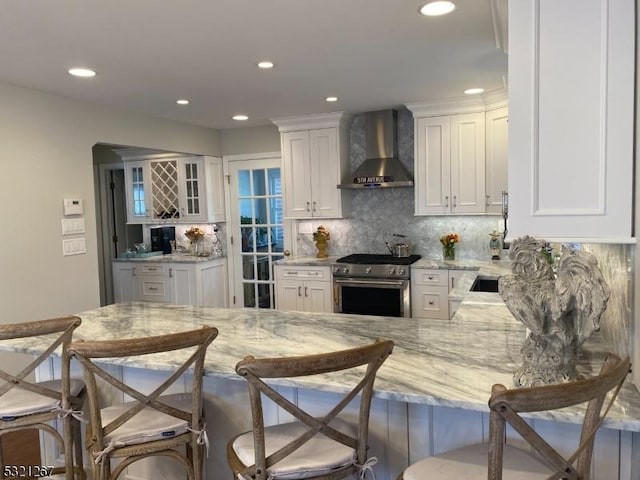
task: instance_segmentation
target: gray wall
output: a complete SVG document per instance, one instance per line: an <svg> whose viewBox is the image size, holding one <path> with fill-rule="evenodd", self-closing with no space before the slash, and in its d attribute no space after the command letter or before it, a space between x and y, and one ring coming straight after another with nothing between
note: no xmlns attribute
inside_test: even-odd
<svg viewBox="0 0 640 480"><path fill-rule="evenodd" d="M220 136L224 155L248 154L267 152L273 152L280 151L281 148L279 131L275 125L268 125L266 126L230 129L220 130Z"/></svg>
<svg viewBox="0 0 640 480"><path fill-rule="evenodd" d="M92 148L98 142L117 145L127 145L213 155L222 154L218 131L152 117L118 111L15 86L0 84L0 131L2 135L0 154L3 170L0 192L0 199L5 207L3 245L0 251L0 267L3 277L0 293L0 321L9 322L63 315L97 307L99 303L97 243ZM84 200L87 254L63 257L61 227L63 199L72 196Z"/></svg>

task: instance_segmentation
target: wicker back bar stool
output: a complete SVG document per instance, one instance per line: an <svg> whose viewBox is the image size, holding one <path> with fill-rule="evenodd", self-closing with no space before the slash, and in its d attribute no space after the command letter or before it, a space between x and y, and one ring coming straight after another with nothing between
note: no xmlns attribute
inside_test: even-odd
<svg viewBox="0 0 640 480"><path fill-rule="evenodd" d="M392 351L394 345L392 341L379 339L374 343L351 349L315 355L257 359L249 356L237 364L236 371L248 381L253 430L239 435L229 441L227 448L227 457L229 465L237 479L266 480L293 479L337 480L370 468L372 461L368 457L368 432L369 416L374 384L377 372ZM345 374L353 381L351 390L322 417L313 416L291 402L267 383L269 379L299 377L326 374ZM264 427L263 400L269 399L296 418L295 422ZM358 423L355 427L338 416L351 401L359 396L360 401Z"/></svg>
<svg viewBox="0 0 640 480"><path fill-rule="evenodd" d="M26 477L41 477L64 472L67 479L86 478L83 467L81 439L81 410L85 389L83 380L70 378L70 362L68 351L74 330L81 324L81 319L73 316L36 321L10 324L0 324L0 340L29 339L42 353L15 375L0 369L0 413L0 436L10 432L34 429L47 433L55 440L60 451L64 456L65 465L49 468L44 461L38 466L6 466L0 452L1 470L5 476ZM61 379L41 382L29 381L30 376L37 368L51 357L61 346ZM56 427L55 422L62 422L62 435ZM23 467L24 471L18 470Z"/></svg>
<svg viewBox="0 0 640 480"><path fill-rule="evenodd" d="M507 389L502 385L494 385L489 402L490 414L489 443L473 444L420 460L408 468L400 475L399 480L441 480L448 479L473 480L477 479L504 480L589 480L595 436L625 379L630 369L630 362L628 357L622 359L613 354L608 354L599 374L593 377L568 383L516 389ZM573 455L565 457L553 448L521 417L520 413L554 410L587 403L581 431L580 445ZM506 425L511 426L530 446L532 450L525 450L504 442ZM602 413L606 399L607 405Z"/></svg>
<svg viewBox="0 0 640 480"><path fill-rule="evenodd" d="M92 460L91 465L94 480L115 480L132 463L149 457L158 456L170 457L184 465L189 480L202 480L203 449L208 442L206 435L202 398L202 381L206 351L211 342L217 337L218 331L215 327L205 326L199 329L158 336L107 341L82 341L72 343L68 353L82 364L87 390L90 419L86 436L87 449ZM100 363L100 359L140 356L172 351L172 358L187 358L167 374L167 378L148 395L110 375ZM101 405L98 393L98 379L135 400L118 405ZM167 394L167 390L182 378L185 373L192 373L191 393ZM111 459L119 460L112 471Z"/></svg>

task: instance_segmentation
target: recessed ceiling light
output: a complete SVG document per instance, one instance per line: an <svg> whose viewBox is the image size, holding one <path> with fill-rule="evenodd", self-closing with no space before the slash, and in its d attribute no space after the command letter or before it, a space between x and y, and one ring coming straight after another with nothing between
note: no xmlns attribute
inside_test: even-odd
<svg viewBox="0 0 640 480"><path fill-rule="evenodd" d="M274 63L269 61L262 61L258 63L257 66L262 69L270 69L274 67Z"/></svg>
<svg viewBox="0 0 640 480"><path fill-rule="evenodd" d="M180 105L188 105L190 103L188 99L179 99L175 101L177 102L176 103Z"/></svg>
<svg viewBox="0 0 640 480"><path fill-rule="evenodd" d="M68 70L68 73L74 76L88 78L96 76L96 72L90 69L84 68L72 68Z"/></svg>
<svg viewBox="0 0 640 480"><path fill-rule="evenodd" d="M338 101L338 97L334 96L329 96L328 98L327 96L325 100L328 102L336 102Z"/></svg>
<svg viewBox="0 0 640 480"><path fill-rule="evenodd" d="M484 92L484 89L482 88L469 88L464 91L464 93L468 95L472 95L479 94Z"/></svg>
<svg viewBox="0 0 640 480"><path fill-rule="evenodd" d="M438 16L447 14L453 11L456 7L454 3L450 1L435 1L426 4L420 8L419 12L423 15L428 16Z"/></svg>
<svg viewBox="0 0 640 480"><path fill-rule="evenodd" d="M239 115L234 115L232 118L237 121L244 121L248 120L249 117L247 115L241 114L237 114Z"/></svg>

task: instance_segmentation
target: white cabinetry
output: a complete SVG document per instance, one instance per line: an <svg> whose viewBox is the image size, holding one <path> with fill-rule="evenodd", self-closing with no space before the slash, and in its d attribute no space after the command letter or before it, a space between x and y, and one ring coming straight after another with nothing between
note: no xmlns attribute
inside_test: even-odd
<svg viewBox="0 0 640 480"><path fill-rule="evenodd" d="M449 300L449 292L457 286L459 280L468 270L423 269L419 268L412 268L411 273L411 305L412 317L420 318L439 319L447 319L452 318L461 301Z"/></svg>
<svg viewBox="0 0 640 480"><path fill-rule="evenodd" d="M415 123L416 139L415 170L416 174L415 213L419 215L483 213L485 201L485 146L484 115L480 113L458 115L417 118Z"/></svg>
<svg viewBox="0 0 640 480"><path fill-rule="evenodd" d="M504 155L507 149L507 138L503 129L507 125L506 92L498 92L475 99L454 99L450 101L438 101L407 104L414 117L415 215L441 215L501 213L502 190L506 190L507 164ZM493 198L497 190L498 199ZM487 127L487 120L492 123Z"/></svg>
<svg viewBox="0 0 640 480"><path fill-rule="evenodd" d="M420 269L412 268L411 273L411 315L416 318L449 319L449 306L448 302L449 286L449 279L448 270L444 269Z"/></svg>
<svg viewBox="0 0 640 480"><path fill-rule="evenodd" d="M228 307L226 259L219 258L210 261L190 263L170 262L137 262L133 261L121 262L117 261L113 263L115 302L123 302L136 300L178 304L189 304L198 306L219 307Z"/></svg>
<svg viewBox="0 0 640 480"><path fill-rule="evenodd" d="M328 313L332 313L332 293L329 267L314 267L310 266L298 267L275 265L276 293L276 309L285 310Z"/></svg>
<svg viewBox="0 0 640 480"><path fill-rule="evenodd" d="M224 221L223 163L219 157L191 156L172 154L142 154L137 150L118 150L125 163L125 174L127 205L127 223L200 223Z"/></svg>
<svg viewBox="0 0 640 480"><path fill-rule="evenodd" d="M486 152L486 166L485 171L486 183L486 212L501 214L503 209L503 201L504 195L508 190L508 108L504 107L485 112Z"/></svg>
<svg viewBox="0 0 640 480"><path fill-rule="evenodd" d="M632 233L633 177L635 4L634 0L568 0L560 2L527 0L509 3L509 186L509 236L514 238L526 234L547 239L630 241Z"/></svg>
<svg viewBox="0 0 640 480"><path fill-rule="evenodd" d="M332 114L292 117L273 120L281 132L282 163L284 185L284 210L286 218L337 218L348 216L350 205L345 200L348 192L336 188L348 172L349 162L347 151L348 128L348 120L341 112Z"/></svg>
<svg viewBox="0 0 640 480"><path fill-rule="evenodd" d="M449 270L448 273L449 283L449 291L457 287L459 281L462 276L469 271L465 270ZM461 299L449 299L448 303L449 307L449 318L453 317L455 313L461 302Z"/></svg>

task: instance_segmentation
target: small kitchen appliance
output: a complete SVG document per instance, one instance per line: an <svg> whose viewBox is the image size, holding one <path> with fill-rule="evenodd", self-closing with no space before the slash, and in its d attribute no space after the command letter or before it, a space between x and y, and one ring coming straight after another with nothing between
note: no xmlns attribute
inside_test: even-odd
<svg viewBox="0 0 640 480"><path fill-rule="evenodd" d="M420 259L421 255L410 255L402 257L383 254L353 254L337 260L333 267L334 313L349 313L367 315L378 315L394 317L407 317L411 316L410 289L410 265Z"/></svg>
<svg viewBox="0 0 640 480"><path fill-rule="evenodd" d="M395 257L410 257L410 246L403 241L395 244L391 246L387 241L385 243L391 255ZM403 239L407 237L404 235L398 234L394 234L394 236Z"/></svg>
<svg viewBox="0 0 640 480"><path fill-rule="evenodd" d="M162 251L164 255L172 253L171 241L175 242L175 227L171 226L164 227L150 228L151 248L152 251Z"/></svg>

